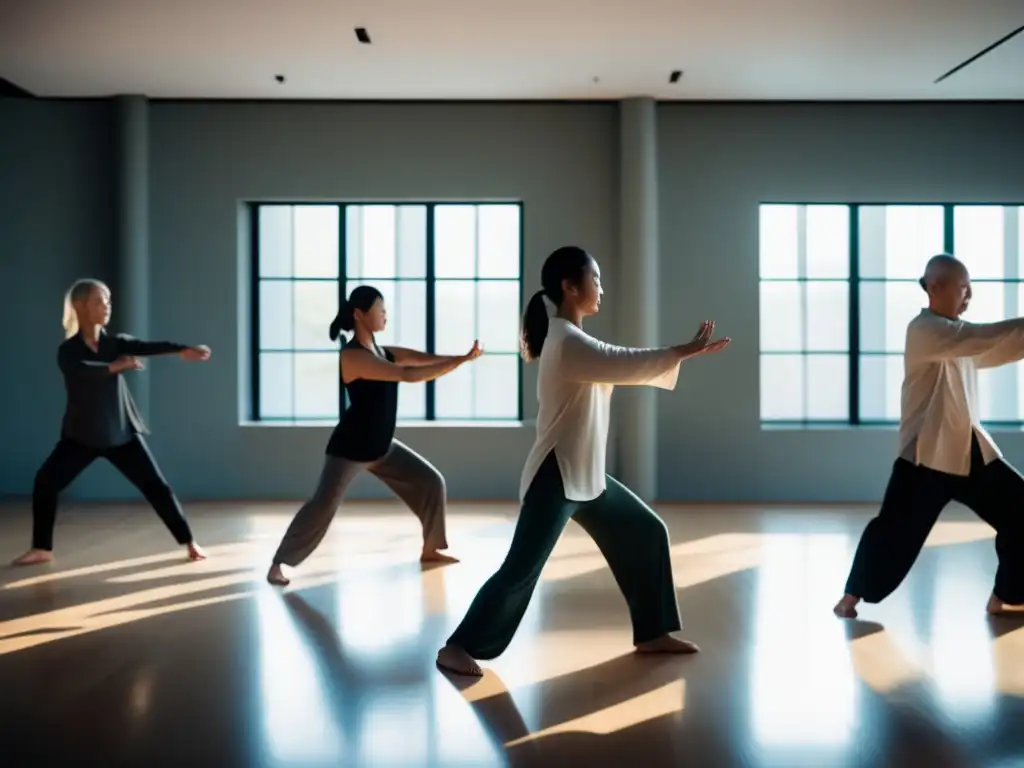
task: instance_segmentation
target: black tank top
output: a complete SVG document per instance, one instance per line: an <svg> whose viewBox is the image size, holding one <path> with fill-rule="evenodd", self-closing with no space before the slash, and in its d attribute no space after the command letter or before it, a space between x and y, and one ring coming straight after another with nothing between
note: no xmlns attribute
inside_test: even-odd
<svg viewBox="0 0 1024 768"><path fill-rule="evenodd" d="M388 452L395 432L398 400L398 382L357 379L346 384L341 380L346 396L347 406L327 445L326 454L359 462L372 462L382 457ZM343 345L342 351L348 348L363 348L354 338ZM390 352L377 347L377 352L394 364L394 357Z"/></svg>

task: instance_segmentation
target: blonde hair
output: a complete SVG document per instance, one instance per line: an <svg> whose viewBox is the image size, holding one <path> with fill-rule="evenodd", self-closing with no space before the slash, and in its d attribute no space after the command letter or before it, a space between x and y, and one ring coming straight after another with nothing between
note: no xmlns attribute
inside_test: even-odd
<svg viewBox="0 0 1024 768"><path fill-rule="evenodd" d="M109 290L103 282L92 278L84 278L76 281L65 294L63 317L63 325L65 333L65 338L70 338L76 335L80 329L78 314L75 304L88 299L94 289Z"/></svg>

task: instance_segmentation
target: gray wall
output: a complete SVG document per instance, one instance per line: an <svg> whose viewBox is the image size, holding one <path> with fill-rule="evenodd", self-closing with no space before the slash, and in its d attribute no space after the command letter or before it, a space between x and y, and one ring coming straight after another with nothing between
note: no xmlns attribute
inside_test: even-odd
<svg viewBox="0 0 1024 768"><path fill-rule="evenodd" d="M161 365L151 381L152 424L161 462L183 494L207 497L300 497L309 493L319 471L329 428L239 426L239 321L235 301L239 293L237 209L241 200L266 198L425 199L521 198L524 202L526 288L538 287L542 258L556 246L576 241L605 256L613 269L616 226L617 111L614 105L403 106L373 105L166 104L151 107L151 241L153 293L152 332L210 344L217 356L210 366ZM446 476L452 497L516 498L520 468L534 436L530 427L416 426L399 430L399 437L430 458ZM386 495L377 482L367 477L353 491L359 495ZM533 370L527 369L526 418L535 414ZM594 326L610 332L612 325L604 318Z"/></svg>
<svg viewBox="0 0 1024 768"><path fill-rule="evenodd" d="M214 347L214 359L203 367L162 359L150 366L152 445L166 474L184 498L298 498L307 494L316 477L329 428L239 426L244 387L239 368L245 321L239 202L252 198L443 199L514 197L525 200L526 292L538 286L541 261L554 246L576 241L597 253L606 272L607 302L591 330L614 341L623 307L615 298L615 277L628 262L617 257L618 118L616 105L487 105L189 104L150 104L151 334ZM700 319L710 315L736 342L726 354L688 364L675 393L658 393L661 499L739 500L878 499L894 449L895 431L878 429L761 431L758 421L757 203L761 200L1024 201L1024 150L1019 139L1024 109L1020 106L661 105L659 111L662 342L687 340ZM24 495L57 434L63 393L54 360L62 290L83 273L116 280L114 108L105 102L0 101L0 235L1 273L17 319L10 359L21 374L5 377L0 494ZM402 427L399 437L424 453L446 474L452 498L514 498L532 427ZM134 494L108 467L91 468L70 490L70 497L122 497ZM1010 458L1024 458L1024 435L998 434ZM535 412L533 372L526 369L527 418ZM354 491L362 497L385 495L367 478Z"/></svg>
<svg viewBox="0 0 1024 768"><path fill-rule="evenodd" d="M96 101L45 101L0 99L0 284L3 288L6 339L0 386L0 494L29 494L35 472L58 438L64 398L63 384L56 366L56 347L63 339L61 324L63 293L74 279L93 274L115 284L116 222L114 215L116 172L112 105ZM111 467L98 467L85 475L74 489L85 496L127 492L128 486Z"/></svg>
<svg viewBox="0 0 1024 768"><path fill-rule="evenodd" d="M716 358L697 360L681 377L682 387L660 399L661 424L680 426L659 431L660 497L667 499L732 500L879 500L896 450L895 429L763 430L759 427L758 288L758 204L762 201L994 202L1024 203L1024 105L663 105L659 107L662 324L663 340L686 336L704 316L716 318L721 332L736 339L730 349ZM1024 435L1017 431L994 434L1011 460L1024 460Z"/></svg>

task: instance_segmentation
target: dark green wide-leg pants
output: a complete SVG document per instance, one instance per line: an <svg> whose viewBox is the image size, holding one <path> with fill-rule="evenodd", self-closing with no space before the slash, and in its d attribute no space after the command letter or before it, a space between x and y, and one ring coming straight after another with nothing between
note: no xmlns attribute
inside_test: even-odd
<svg viewBox="0 0 1024 768"><path fill-rule="evenodd" d="M569 519L574 519L594 540L605 557L629 607L635 645L681 629L671 566L668 531L660 518L642 500L613 478L607 477L606 490L596 499L586 502L567 501L554 452L542 464L525 497L509 551L498 571L481 587L463 620L447 642L462 649L475 659L494 659L507 648L528 606L542 569Z"/></svg>

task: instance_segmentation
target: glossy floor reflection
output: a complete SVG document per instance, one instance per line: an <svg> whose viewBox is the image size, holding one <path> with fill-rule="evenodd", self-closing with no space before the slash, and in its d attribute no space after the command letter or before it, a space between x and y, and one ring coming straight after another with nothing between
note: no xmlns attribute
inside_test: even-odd
<svg viewBox="0 0 1024 768"><path fill-rule="evenodd" d="M152 513L140 506L80 507L61 513L57 565L0 571L0 682L4 690L0 744L3 765L206 766L342 766L630 765L641 756L649 766L902 766L1004 768L1024 763L1024 621L988 618L983 611L995 565L991 528L954 509L947 512L906 584L883 606L865 606L859 622L841 622L830 614L870 508L664 508L686 634L705 650L694 658L639 659L630 655L630 629L625 605L598 551L573 523L555 551L513 647L472 684L455 684L434 668L434 653L507 549L516 509L509 505L454 505L449 534L460 565L426 569L419 566L416 521L396 504L348 505L322 546L283 593L263 583L264 567L295 505L193 505L189 513L211 556L204 564L185 564ZM17 555L29 536L28 511L22 505L0 508L4 560Z"/></svg>

